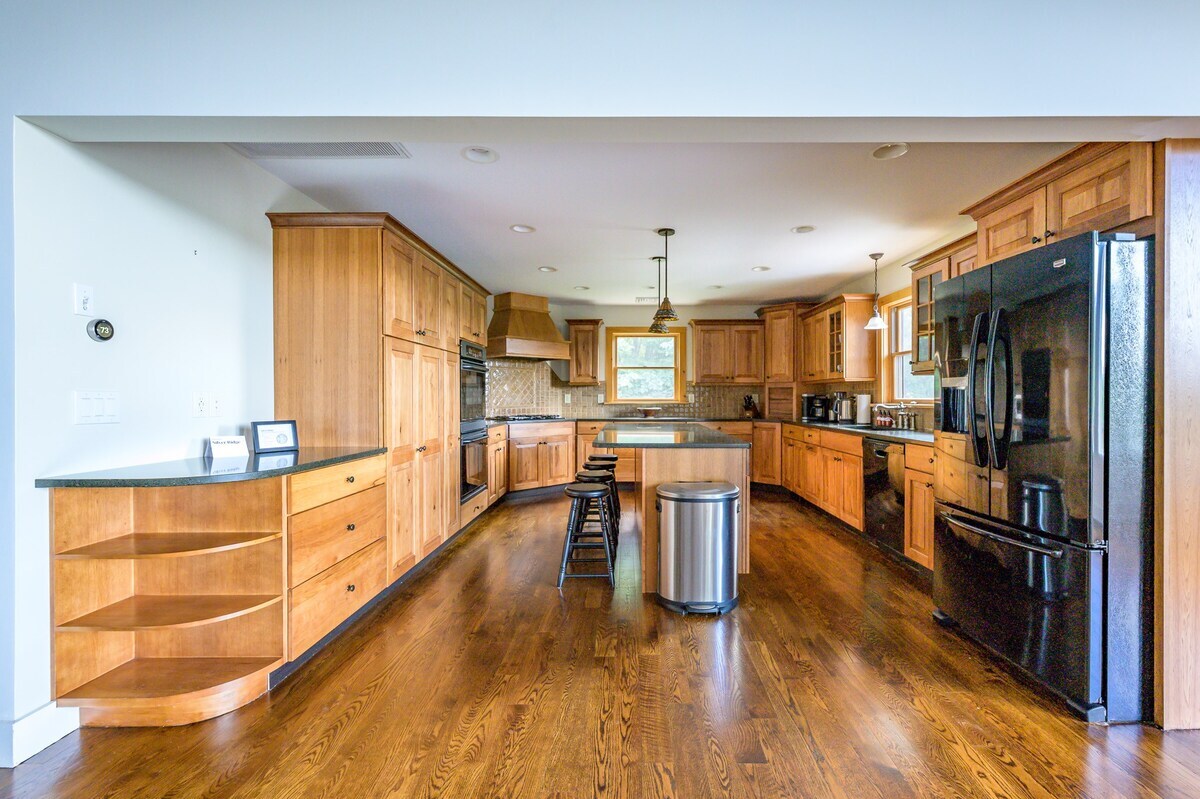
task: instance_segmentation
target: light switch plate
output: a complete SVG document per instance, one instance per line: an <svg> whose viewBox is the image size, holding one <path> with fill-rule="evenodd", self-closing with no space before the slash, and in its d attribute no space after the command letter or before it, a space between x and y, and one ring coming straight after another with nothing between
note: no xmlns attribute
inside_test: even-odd
<svg viewBox="0 0 1200 799"><path fill-rule="evenodd" d="M96 316L94 297L94 291L92 287L84 284L75 283L72 285L73 305L73 313L76 315L92 317Z"/></svg>
<svg viewBox="0 0 1200 799"><path fill-rule="evenodd" d="M571 396L568 392L563 395L563 404L567 405L571 404Z"/></svg>
<svg viewBox="0 0 1200 799"><path fill-rule="evenodd" d="M118 392L110 391L81 391L75 390L73 394L73 423L78 425L87 424L114 424L120 422L120 408Z"/></svg>

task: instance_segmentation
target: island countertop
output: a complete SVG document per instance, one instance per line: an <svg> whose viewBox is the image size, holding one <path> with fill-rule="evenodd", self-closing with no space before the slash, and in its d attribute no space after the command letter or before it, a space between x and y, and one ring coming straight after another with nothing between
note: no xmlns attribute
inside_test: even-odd
<svg viewBox="0 0 1200 799"><path fill-rule="evenodd" d="M301 472L385 453L387 448L323 448L311 447L296 451L253 455L237 461L213 461L204 457L109 469L83 473L40 478L35 481L35 486L41 488L161 487L196 485L259 479Z"/></svg>
<svg viewBox="0 0 1200 799"><path fill-rule="evenodd" d="M594 447L601 448L668 449L711 449L716 448L749 449L751 443L696 423L674 422L656 422L652 419L634 422L616 422L608 424L598 433L594 441Z"/></svg>

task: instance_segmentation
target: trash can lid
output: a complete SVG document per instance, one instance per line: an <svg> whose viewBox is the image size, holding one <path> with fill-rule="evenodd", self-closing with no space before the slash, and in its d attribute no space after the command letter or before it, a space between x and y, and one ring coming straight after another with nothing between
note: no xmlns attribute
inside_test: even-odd
<svg viewBox="0 0 1200 799"><path fill-rule="evenodd" d="M657 496L662 499L698 502L714 502L737 498L740 494L740 488L732 483L724 482L676 482L660 484L656 490Z"/></svg>

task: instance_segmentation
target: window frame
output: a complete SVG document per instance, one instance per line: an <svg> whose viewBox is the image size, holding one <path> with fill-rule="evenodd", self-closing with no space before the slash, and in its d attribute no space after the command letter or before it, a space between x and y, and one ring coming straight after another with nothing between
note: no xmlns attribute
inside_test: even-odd
<svg viewBox="0 0 1200 799"><path fill-rule="evenodd" d="M682 326L670 327L667 333L661 334L648 333L645 327L605 327L606 368L606 403L640 405L659 402L666 404L680 404L686 401L687 328ZM619 369L616 364L616 348L618 340L624 337L672 337L675 341L675 361L673 369L674 396L670 398L651 398L621 399L617 397L617 377ZM663 369L668 367L620 367L626 369L652 368Z"/></svg>
<svg viewBox="0 0 1200 799"><path fill-rule="evenodd" d="M893 318L894 312L905 306L914 307L911 287L879 298L880 312L889 325L879 337L879 350L881 402L890 404L903 403L920 407L933 407L936 398L901 398L896 396L895 365L896 357L905 353L911 353L912 341L909 335L906 348L893 348L896 333ZM914 316L912 324L917 324Z"/></svg>

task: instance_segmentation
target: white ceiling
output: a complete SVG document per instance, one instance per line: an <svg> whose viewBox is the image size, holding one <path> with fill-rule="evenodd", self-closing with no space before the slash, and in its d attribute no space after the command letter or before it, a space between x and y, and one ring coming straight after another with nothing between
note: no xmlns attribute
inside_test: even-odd
<svg viewBox="0 0 1200 799"><path fill-rule="evenodd" d="M973 223L958 211L1065 150L1065 144L913 143L907 156L889 161L872 160L868 144L631 144L571 142L495 144L500 159L482 166L462 158L463 144L406 143L412 159L316 160L265 160L258 164L334 211L388 211L494 292L523 291L570 302L633 304L636 297L654 293L655 267L650 257L663 251L656 227L672 226L670 297L679 304L751 302L822 295L870 269L869 252L883 251L882 266L900 263L937 244L969 232ZM519 235L508 230L512 224L534 225L536 233ZM796 225L815 225L813 233L793 234ZM539 266L555 266L556 273L540 273ZM751 272L756 265L770 266L770 272Z"/></svg>

